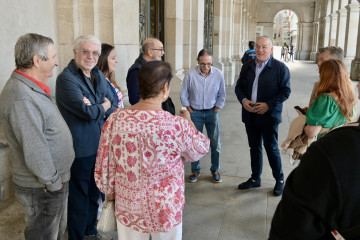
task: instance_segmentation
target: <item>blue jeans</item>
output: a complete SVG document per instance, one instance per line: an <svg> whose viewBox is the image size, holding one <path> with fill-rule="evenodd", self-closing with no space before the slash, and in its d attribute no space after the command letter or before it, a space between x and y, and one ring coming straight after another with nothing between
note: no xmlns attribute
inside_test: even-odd
<svg viewBox="0 0 360 240"><path fill-rule="evenodd" d="M208 137L210 139L211 157L211 166L210 171L214 172L219 171L220 167L220 161L221 143L220 138L219 125L218 112L214 112L211 108L211 110L206 110L200 111L196 110L191 113L191 119L194 123L195 126L198 131L202 132L205 124ZM191 163L191 171L200 173L200 160Z"/></svg>
<svg viewBox="0 0 360 240"><path fill-rule="evenodd" d="M250 147L251 165L252 173L251 178L254 180L260 180L262 171L263 161L262 146L262 142L264 142L264 146L267 154L270 166L272 170L273 177L278 181L284 180L284 176L283 174L280 154L278 146L278 124L275 125L261 126L245 125L248 137L249 147Z"/></svg>
<svg viewBox="0 0 360 240"><path fill-rule="evenodd" d="M15 185L16 198L23 208L25 212L25 217L26 227L24 233L26 240L60 240L65 232L67 217L67 208L69 188L69 184L67 181L60 190L52 192L47 190L46 188L25 188Z"/></svg>
<svg viewBox="0 0 360 240"><path fill-rule="evenodd" d="M71 168L71 177L69 185L69 193L68 216L68 232L70 240L83 240L84 235L93 235L97 234L96 224L98 209L98 200L100 196L100 192L95 183L94 174L96 155L93 155L88 157L76 158L75 159Z"/></svg>

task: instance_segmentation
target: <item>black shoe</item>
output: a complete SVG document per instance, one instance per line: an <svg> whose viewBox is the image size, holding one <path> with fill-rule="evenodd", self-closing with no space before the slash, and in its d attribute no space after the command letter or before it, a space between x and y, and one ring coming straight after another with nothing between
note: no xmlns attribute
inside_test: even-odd
<svg viewBox="0 0 360 240"><path fill-rule="evenodd" d="M276 196L281 196L283 192L284 185L284 181L276 181L276 183L273 191L273 195Z"/></svg>
<svg viewBox="0 0 360 240"><path fill-rule="evenodd" d="M238 189L243 190L252 188L256 188L261 186L261 180L252 180L250 177L247 181L242 183L238 185Z"/></svg>

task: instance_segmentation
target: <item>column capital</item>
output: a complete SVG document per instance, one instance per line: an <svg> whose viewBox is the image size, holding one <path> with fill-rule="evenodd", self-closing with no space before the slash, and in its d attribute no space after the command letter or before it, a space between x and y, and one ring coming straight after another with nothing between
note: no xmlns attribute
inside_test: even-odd
<svg viewBox="0 0 360 240"><path fill-rule="evenodd" d="M340 9L335 12L339 15L338 16L344 15L343 16L347 14L348 10L344 8Z"/></svg>
<svg viewBox="0 0 360 240"><path fill-rule="evenodd" d="M348 10L347 11L355 12L359 12L360 8L360 4L355 4L355 3L353 4L349 4L346 6L344 7ZM358 0L359 1L360 3L360 0Z"/></svg>
<svg viewBox="0 0 360 240"><path fill-rule="evenodd" d="M338 18L338 14L335 12L331 13L329 16L332 20L336 20Z"/></svg>

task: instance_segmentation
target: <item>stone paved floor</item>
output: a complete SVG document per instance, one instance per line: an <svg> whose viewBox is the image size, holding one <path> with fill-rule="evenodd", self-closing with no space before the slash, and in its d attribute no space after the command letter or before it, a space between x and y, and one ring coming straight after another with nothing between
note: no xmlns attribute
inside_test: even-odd
<svg viewBox="0 0 360 240"><path fill-rule="evenodd" d="M256 189L240 191L236 188L239 183L248 179L250 175L250 159L246 133L244 125L241 121L241 107L234 93L234 87L228 87L226 105L220 113L220 127L222 143L221 168L223 182L219 184L211 183L210 166L210 153L201 160L202 173L197 183L186 183L186 202L183 221L183 240L195 239L202 240L263 240L267 239L272 217L277 205L281 198L272 196L272 190L275 184L265 153L262 180L262 186ZM317 66L313 62L307 61L296 61L287 63L291 73L291 84L292 92L290 98L285 102L282 116L283 122L279 128L279 145L286 137L290 121L298 115L292 107L296 105L307 106L313 84L318 78ZM9 207L0 211L0 239L15 240L22 240L23 229L24 225L23 214L18 204L14 201ZM283 169L286 177L295 167L288 162L288 157L282 156ZM186 179L190 173L190 164L186 163ZM113 238L117 239L115 231Z"/></svg>

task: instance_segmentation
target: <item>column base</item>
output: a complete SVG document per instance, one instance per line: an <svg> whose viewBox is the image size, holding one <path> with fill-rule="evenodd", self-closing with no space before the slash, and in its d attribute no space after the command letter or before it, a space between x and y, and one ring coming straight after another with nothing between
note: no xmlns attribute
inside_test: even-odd
<svg viewBox="0 0 360 240"><path fill-rule="evenodd" d="M354 81L359 81L360 75L360 59L354 59L351 63L350 79Z"/></svg>

